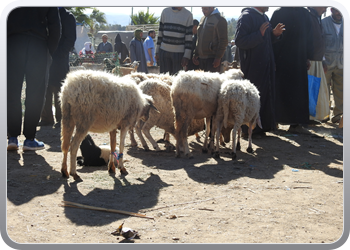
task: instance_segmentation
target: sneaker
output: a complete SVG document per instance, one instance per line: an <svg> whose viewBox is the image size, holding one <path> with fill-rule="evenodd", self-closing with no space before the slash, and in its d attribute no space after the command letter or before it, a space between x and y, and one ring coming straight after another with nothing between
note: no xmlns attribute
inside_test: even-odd
<svg viewBox="0 0 350 250"><path fill-rule="evenodd" d="M36 140L36 139L31 140L27 139L24 142L23 147L23 151L30 151L44 149L45 147L44 143Z"/></svg>
<svg viewBox="0 0 350 250"><path fill-rule="evenodd" d="M8 145L7 150L10 151L18 150L18 141L17 137L10 137L8 141Z"/></svg>

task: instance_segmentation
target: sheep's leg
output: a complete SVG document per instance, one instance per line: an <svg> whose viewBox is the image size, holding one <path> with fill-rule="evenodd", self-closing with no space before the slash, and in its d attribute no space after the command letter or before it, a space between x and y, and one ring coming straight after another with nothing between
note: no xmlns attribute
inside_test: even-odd
<svg viewBox="0 0 350 250"><path fill-rule="evenodd" d="M247 150L248 153L252 153L253 152L252 145L252 133L253 123L250 122L249 125L248 134L249 138L249 142Z"/></svg>
<svg viewBox="0 0 350 250"><path fill-rule="evenodd" d="M209 146L208 150L211 149L211 153L213 154L215 150L214 140L216 137L217 123L213 121L215 121L215 118L213 118L212 123L211 135L210 137Z"/></svg>
<svg viewBox="0 0 350 250"><path fill-rule="evenodd" d="M226 146L225 142L224 141L223 135L220 133L220 145L224 147Z"/></svg>
<svg viewBox="0 0 350 250"><path fill-rule="evenodd" d="M120 147L119 152L120 150L118 157L119 162L118 169L120 170L121 174L123 174L127 175L128 173L125 168L123 162L123 156L125 140L126 134L128 130L129 126L124 127L122 126L120 133Z"/></svg>
<svg viewBox="0 0 350 250"><path fill-rule="evenodd" d="M81 182L82 180L78 175L76 172L76 158L78 149L82 141L86 136L88 131L77 127L76 132L73 138L71 143L70 156L70 161L71 165L70 170L70 175L73 176L74 180L78 182Z"/></svg>
<svg viewBox="0 0 350 250"><path fill-rule="evenodd" d="M136 147L137 145L137 143L135 139L134 133L134 129L133 128L129 130L130 139L131 143L131 147Z"/></svg>
<svg viewBox="0 0 350 250"><path fill-rule="evenodd" d="M239 130L240 128L237 129L237 128L236 124L235 124L232 130L232 160L235 160L236 158L236 136L237 130Z"/></svg>
<svg viewBox="0 0 350 250"><path fill-rule="evenodd" d="M110 136L110 147L111 153L109 159L108 168L108 172L111 173L115 173L115 168L116 170L114 163L114 154L116 147L116 136L117 132L115 128L114 130L113 130L109 132Z"/></svg>
<svg viewBox="0 0 350 250"><path fill-rule="evenodd" d="M208 151L208 139L210 132L211 117L207 118L206 119L206 135L205 137L203 146L202 151L203 153L207 153Z"/></svg>
<svg viewBox="0 0 350 250"><path fill-rule="evenodd" d="M139 120L136 125L135 128L136 133L138 136L144 149L146 150L144 151L149 151L149 148L146 141L145 140L142 134L142 130L141 129L143 125L143 122L140 120Z"/></svg>
<svg viewBox="0 0 350 250"><path fill-rule="evenodd" d="M241 125L238 129L237 135L238 133L237 137L237 141L236 150L240 151L241 148L240 141L242 131L241 127Z"/></svg>
<svg viewBox="0 0 350 250"><path fill-rule="evenodd" d="M174 145L170 143L170 134L166 132L165 131L164 137L164 141L166 149L166 152L169 152L175 149L175 146Z"/></svg>
<svg viewBox="0 0 350 250"><path fill-rule="evenodd" d="M189 149L188 141L187 130L188 132L188 127L191 121L191 119L186 119L182 129L181 132L182 143L185 156L191 159L193 156Z"/></svg>
<svg viewBox="0 0 350 250"><path fill-rule="evenodd" d="M176 121L175 135L176 143L176 157L180 157L181 151L185 152L186 151L185 148L186 148L185 143L185 139L187 143L187 138L184 133L185 131L187 135L187 130L188 126L187 123L187 119L184 119L180 122ZM180 125L182 126L179 126Z"/></svg>
<svg viewBox="0 0 350 250"><path fill-rule="evenodd" d="M142 127L142 131L143 133L153 146L156 151L161 151L161 150L158 145L156 141L153 138L150 133L151 126L148 125L150 124L144 123L146 124ZM153 128L153 125L152 126Z"/></svg>
<svg viewBox="0 0 350 250"><path fill-rule="evenodd" d="M216 143L215 158L219 158L220 156L220 151L219 153L220 147L220 143L222 135L221 136L222 121L217 121L216 128Z"/></svg>

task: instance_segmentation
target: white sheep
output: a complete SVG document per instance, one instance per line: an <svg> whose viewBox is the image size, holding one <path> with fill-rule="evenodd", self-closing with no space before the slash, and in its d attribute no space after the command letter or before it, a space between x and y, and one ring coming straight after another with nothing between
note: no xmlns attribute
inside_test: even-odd
<svg viewBox="0 0 350 250"><path fill-rule="evenodd" d="M175 134L174 119L174 113L170 95L170 88L169 84L162 81L163 77L158 77L158 80L154 75L154 78L148 79L140 83L139 86L143 93L153 97L154 103L158 108L159 112L150 111L148 119L145 121L139 121L136 127L136 132L145 150L149 149L146 142L142 136L142 132L151 143L156 151L160 151L160 149L156 141L155 141L150 133L150 129L155 126L165 130L166 133ZM204 129L204 119L196 120L195 118L191 123L188 130L188 135L192 135ZM168 138L165 142L167 151L168 151L173 147L170 143Z"/></svg>
<svg viewBox="0 0 350 250"><path fill-rule="evenodd" d="M120 77L114 75L103 71L82 70L73 72L68 74L62 87L60 96L62 113L61 130L61 147L63 154L63 159L61 171L63 176L68 178L70 174L77 181L82 181L76 172L76 157L77 151L81 142L89 131L98 133L109 132L110 136L110 140L111 152L114 152L116 147L116 137L117 129L120 129L120 151L118 158L123 157L125 136L129 128L133 126L140 119L147 119L150 108L154 108L152 97L143 94L139 87L131 79ZM115 167L112 153L108 165L108 171L115 174ZM128 174L123 165L123 158L119 161L118 168L122 174ZM68 151L70 146L71 165L69 175L67 169L67 159ZM75 134L72 140L71 137L75 128Z"/></svg>
<svg viewBox="0 0 350 250"><path fill-rule="evenodd" d="M184 152L185 155L191 158L192 156L189 150L187 139L187 130L189 125L193 119L201 119L205 118L206 124L206 134L202 150L203 152L207 152L208 138L210 131L210 126L211 118L217 110L217 102L218 96L222 82L228 79L242 79L243 74L240 70L232 69L223 73L223 74L199 71L180 71L174 79L171 91L171 96L175 114L175 127L176 149L176 156L180 157L180 152Z"/></svg>
<svg viewBox="0 0 350 250"><path fill-rule="evenodd" d="M232 137L232 159L236 159L236 149L240 150L240 143L241 125L248 124L249 142L247 152L252 153L252 131L258 123L259 128L261 125L259 113L260 107L260 98L258 89L248 80L227 80L221 86L218 99L218 107L214 117L215 123L212 125L214 130L216 126L216 144L215 157L219 157L219 139L222 126L226 128L231 124L233 124ZM236 144L236 133L238 133L237 147ZM212 136L214 136L213 132Z"/></svg>

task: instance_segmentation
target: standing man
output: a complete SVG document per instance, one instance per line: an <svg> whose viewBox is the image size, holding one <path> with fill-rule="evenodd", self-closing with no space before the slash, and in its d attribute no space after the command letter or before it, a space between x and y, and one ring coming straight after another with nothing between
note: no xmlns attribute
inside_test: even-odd
<svg viewBox="0 0 350 250"><path fill-rule="evenodd" d="M327 85L327 81L325 75L324 69L322 65L322 61L325 53L325 40L324 33L321 22L321 18L322 14L326 12L327 7L308 7L311 19L313 39L313 46L314 52L310 60L310 69L308 70L308 74L316 77L321 78L320 86L319 91L316 108L316 115L314 116L310 115L310 120L309 124L319 123L321 121L329 120L329 115L330 111L329 104L329 91Z"/></svg>
<svg viewBox="0 0 350 250"><path fill-rule="evenodd" d="M324 29L326 42L325 57L323 64L326 69L326 76L328 87L330 86L333 93L334 103L333 116L331 120L334 123L338 123L343 113L343 22L342 15L339 10L335 8L331 8L331 15L323 19L322 20L322 25Z"/></svg>
<svg viewBox="0 0 350 250"><path fill-rule="evenodd" d="M153 39L155 38L156 34L154 30L149 30L148 33L148 37L145 39L143 44L145 52L146 57L146 61L150 63L151 64L146 66L153 66L156 64L155 55L155 50L154 43Z"/></svg>
<svg viewBox="0 0 350 250"><path fill-rule="evenodd" d="M146 62L145 51L143 45L142 37L143 35L143 31L140 29L136 29L134 32L134 37L130 42L130 46L129 44L130 50L130 55L131 63L135 61L139 61L139 65L137 69L137 72L141 72L148 73L147 63Z"/></svg>
<svg viewBox="0 0 350 250"><path fill-rule="evenodd" d="M98 46L96 52L97 53L108 53L113 52L113 48L111 43L109 42L108 41L108 36L107 34L103 34L102 37L102 41Z"/></svg>
<svg viewBox="0 0 350 250"><path fill-rule="evenodd" d="M272 28L267 17L264 13L268 11L269 7L252 7L250 8L244 8L237 22L237 27L235 37L235 43L240 56L241 69L245 78L250 80L257 88L260 94L260 117L263 129L256 127L253 131L254 134L265 134L265 132L276 130L275 111L275 64L273 52L272 43L278 41L284 29L284 25L282 23L278 23L275 28ZM243 127L243 132L247 134L247 127Z"/></svg>
<svg viewBox="0 0 350 250"><path fill-rule="evenodd" d="M224 55L228 43L227 26L227 22L225 18L221 16L217 8L213 7L202 7L202 11L204 15L201 19L198 27L197 34L197 41L195 51L195 55L193 58L193 62L195 65L199 65L199 68L205 71L214 72L220 72L221 59Z"/></svg>
<svg viewBox="0 0 350 250"><path fill-rule="evenodd" d="M165 73L169 72L170 75L174 75L180 70L186 67L191 56L192 34L193 17L191 12L183 7L170 7L164 9L161 14L158 35L155 58L160 66L160 73Z"/></svg>
<svg viewBox="0 0 350 250"><path fill-rule="evenodd" d="M309 121L309 108L308 85L308 70L310 66L309 60L313 54L312 29L310 15L307 9L302 7L283 7L276 10L273 14L270 21L273 28L279 23L283 23L287 29L283 33L283 40L273 44L273 49L275 58L276 68L276 121L281 124L290 125L289 130L290 133L298 133L311 134L306 128Z"/></svg>
<svg viewBox="0 0 350 250"><path fill-rule="evenodd" d="M61 33L61 28L60 19L57 7L22 7L12 10L7 19L7 123L8 145L7 150L18 150L18 137L22 131L22 112L21 93L24 80L26 84L25 113L24 117L23 134L26 138L23 144L23 150L36 150L44 148L44 143L35 139L36 135L36 127L39 121L44 101L48 78L48 72L52 57L58 45Z"/></svg>
<svg viewBox="0 0 350 250"><path fill-rule="evenodd" d="M50 68L49 75L49 79L48 86L46 92L46 99L43 110L41 114L41 120L39 125L42 126L54 125L54 120L52 108L52 97L54 97L55 114L56 122L55 127L60 127L61 117L61 109L59 101L59 94L62 83L65 79L66 75L69 71L69 53L74 47L75 42L76 38L76 21L73 15L63 7L59 7L59 11L61 22L62 32L58 47L52 57L52 64Z"/></svg>

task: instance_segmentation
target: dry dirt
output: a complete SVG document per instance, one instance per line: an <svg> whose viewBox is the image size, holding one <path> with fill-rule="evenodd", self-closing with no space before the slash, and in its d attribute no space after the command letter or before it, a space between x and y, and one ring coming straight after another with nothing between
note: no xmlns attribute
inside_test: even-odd
<svg viewBox="0 0 350 250"><path fill-rule="evenodd" d="M62 156L60 149L60 130L49 127L38 128L37 138L46 143L46 149L35 152L7 152L7 234L14 242L21 243L280 243L331 243L337 241L343 234L343 130L329 122L324 124L309 127L313 135L291 135L285 131L288 126L281 126L276 133L268 133L266 137L253 140L253 153L246 153L247 141L242 139L242 151L238 152L236 161L232 161L228 154L230 145L221 148L221 159L215 159L209 154L203 154L201 150L203 137L199 143L194 136L189 138L190 147L194 155L193 159L175 158L175 152L145 152L140 145L136 148L130 147L130 141L127 135L127 147L124 155L125 165L129 173L127 176L109 175L106 167L78 167L78 173L84 182L76 183L71 176L68 180L61 177L60 171ZM112 213L59 206L62 201L71 201L86 205L141 213L155 218L153 220ZM111 234L124 221L124 226L137 230L140 235L139 239L128 240ZM105 134L91 134L97 145L109 142L109 135ZM162 138L164 132L160 129L152 129L152 134L156 140Z"/></svg>

